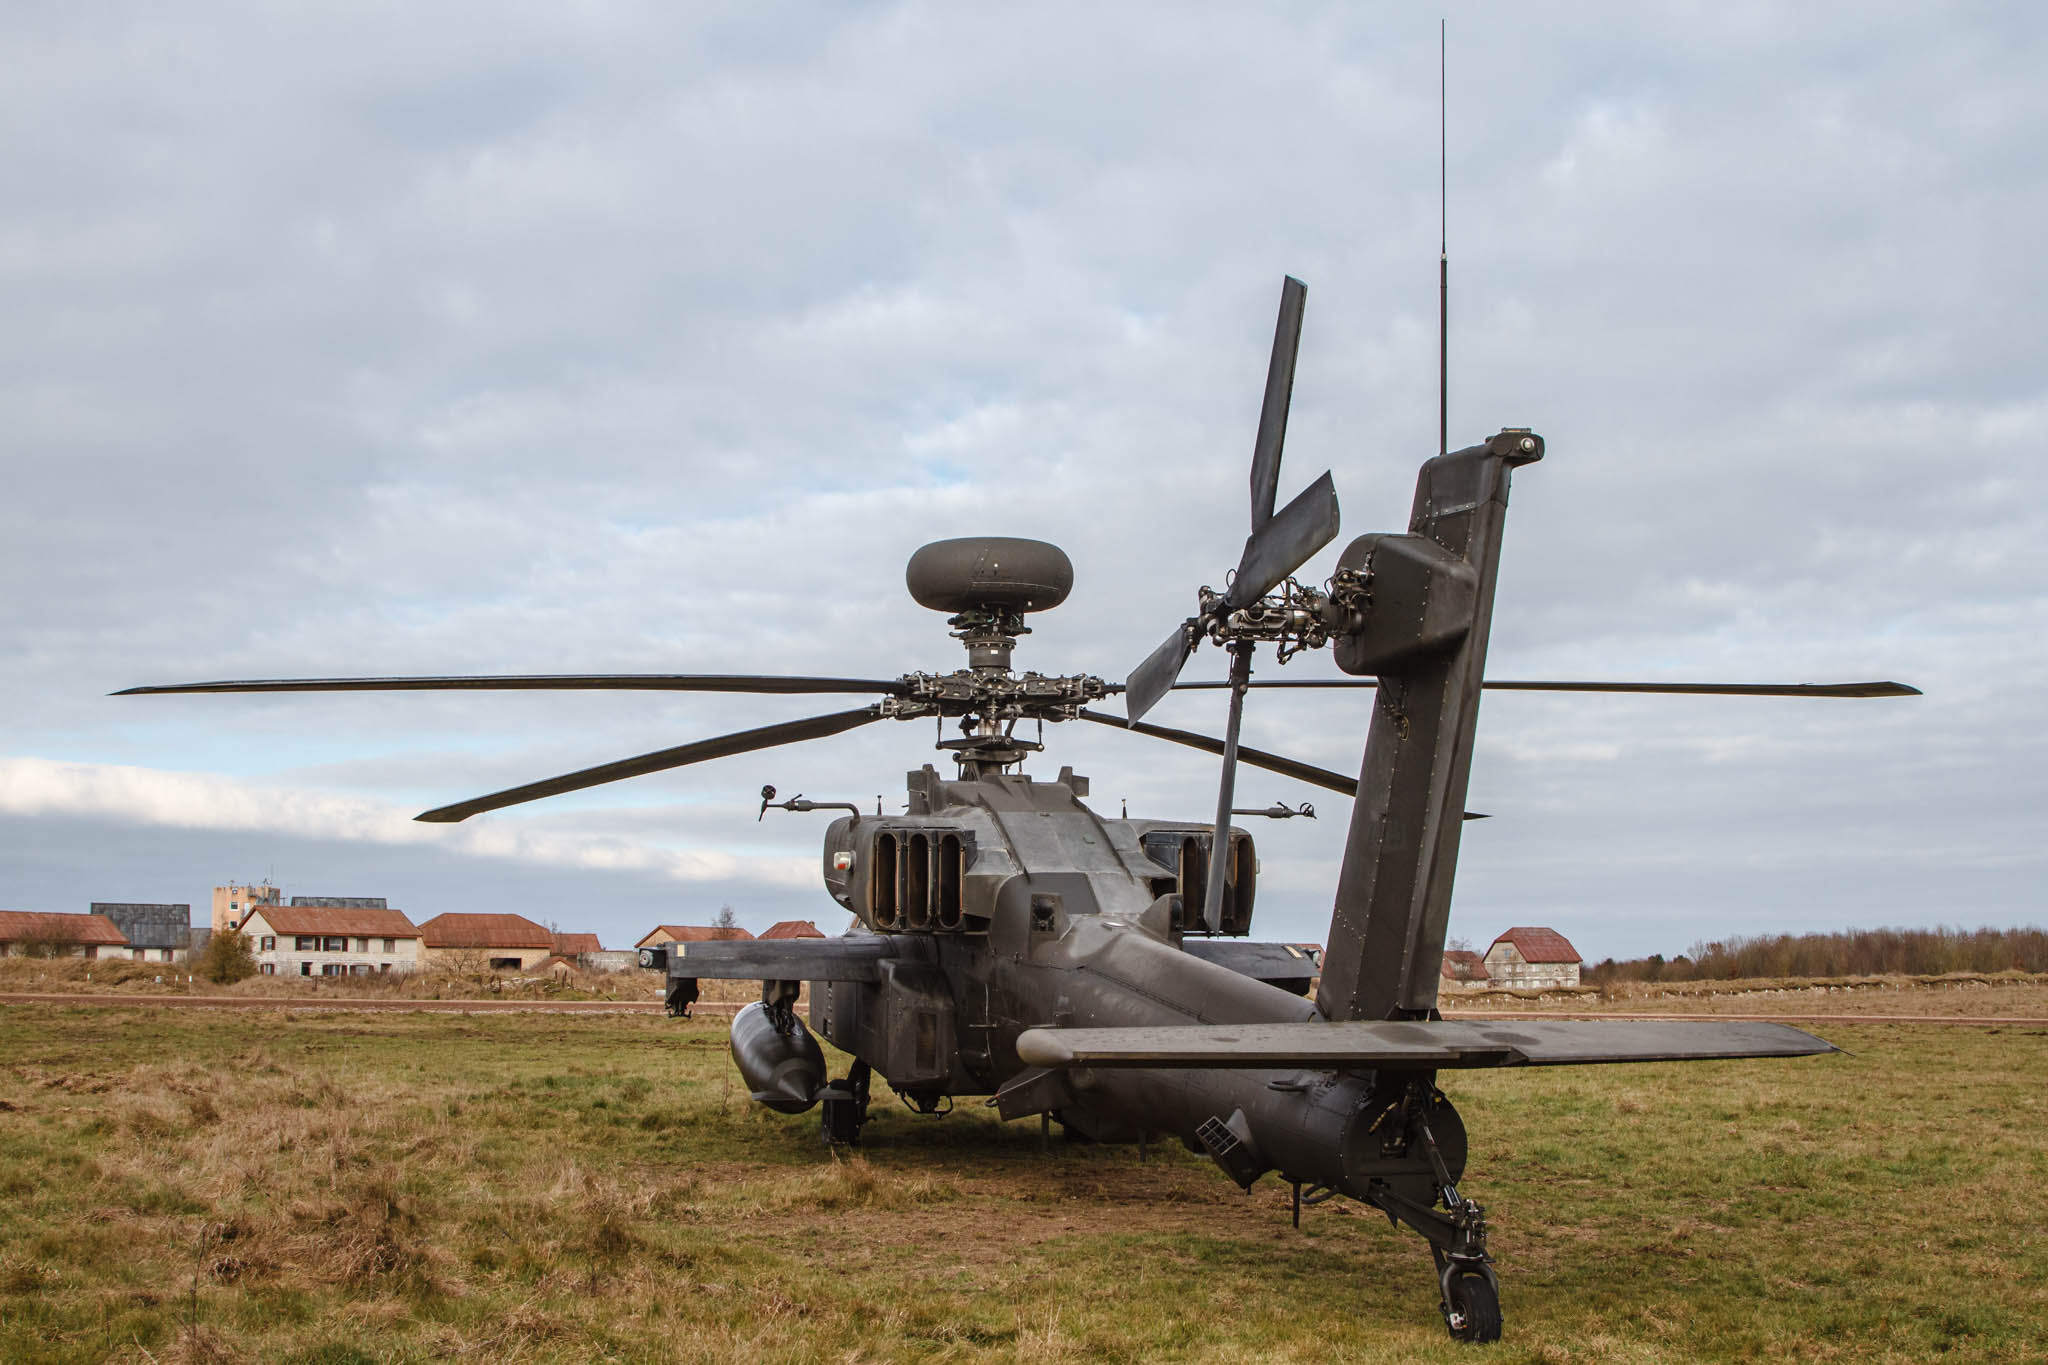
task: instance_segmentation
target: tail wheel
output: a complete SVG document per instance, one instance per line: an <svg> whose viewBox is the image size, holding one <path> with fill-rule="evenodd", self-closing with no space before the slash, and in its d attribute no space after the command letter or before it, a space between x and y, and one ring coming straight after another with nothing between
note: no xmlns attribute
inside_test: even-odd
<svg viewBox="0 0 2048 1365"><path fill-rule="evenodd" d="M1445 1279L1444 1315L1451 1338L1462 1342L1487 1343L1498 1341L1502 1336L1503 1320L1497 1287L1490 1276L1478 1270L1458 1270Z"/></svg>

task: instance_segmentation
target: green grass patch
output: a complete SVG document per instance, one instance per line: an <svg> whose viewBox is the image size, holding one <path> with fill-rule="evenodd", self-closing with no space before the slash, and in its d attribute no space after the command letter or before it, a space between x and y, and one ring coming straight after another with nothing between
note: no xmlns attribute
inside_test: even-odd
<svg viewBox="0 0 2048 1365"><path fill-rule="evenodd" d="M12 1361L759 1361L1353 1361L2040 1360L2048 1355L2048 1254L2033 1199L2048 1180L2048 1038L2039 1030L1863 1025L1827 1030L1855 1055L1787 1061L1495 1072L1445 1077L1473 1136L1466 1191L1487 1204L1503 1281L1508 1340L1483 1352L1453 1346L1440 1330L1425 1247L1368 1209L1332 1202L1288 1227L1286 1191L1269 1180L1245 1195L1179 1147L1039 1146L1036 1123L1004 1125L971 1101L943 1121L911 1115L882 1091L860 1155L827 1152L813 1120L778 1117L750 1104L726 1060L723 1025L638 1016L278 1014L34 1005L0 1008L0 1359Z"/></svg>

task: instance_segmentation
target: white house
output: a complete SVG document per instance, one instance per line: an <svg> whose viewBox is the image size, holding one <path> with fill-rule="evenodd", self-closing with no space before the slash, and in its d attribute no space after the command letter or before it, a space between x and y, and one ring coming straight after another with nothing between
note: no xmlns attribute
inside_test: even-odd
<svg viewBox="0 0 2048 1365"><path fill-rule="evenodd" d="M1510 989L1540 989L1578 986L1581 960L1575 948L1556 930L1540 927L1516 927L1501 934L1488 949L1484 958L1485 973L1494 987Z"/></svg>
<svg viewBox="0 0 2048 1365"><path fill-rule="evenodd" d="M259 903L249 908L241 925L261 974L309 977L401 973L418 970L422 961L420 930L398 910L316 906L292 906Z"/></svg>

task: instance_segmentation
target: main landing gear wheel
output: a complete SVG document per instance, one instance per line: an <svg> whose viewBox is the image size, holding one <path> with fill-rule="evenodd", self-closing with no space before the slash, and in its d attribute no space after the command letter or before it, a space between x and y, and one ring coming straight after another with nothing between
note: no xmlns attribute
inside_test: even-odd
<svg viewBox="0 0 2048 1365"><path fill-rule="evenodd" d="M829 1147L858 1145L861 1130L868 1117L870 1069L865 1062L856 1061L845 1079L827 1085L820 1090L822 1137Z"/></svg>
<svg viewBox="0 0 2048 1365"><path fill-rule="evenodd" d="M1489 1343L1501 1340L1503 1319L1496 1285L1491 1276L1480 1270L1459 1268L1445 1276L1442 1311L1451 1337L1460 1342Z"/></svg>

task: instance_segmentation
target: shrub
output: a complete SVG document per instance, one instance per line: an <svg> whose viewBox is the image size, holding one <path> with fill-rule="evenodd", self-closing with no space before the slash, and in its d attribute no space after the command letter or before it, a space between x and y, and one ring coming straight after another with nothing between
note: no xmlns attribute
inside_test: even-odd
<svg viewBox="0 0 2048 1365"><path fill-rule="evenodd" d="M219 984L230 984L256 974L257 967L247 937L237 929L216 931L210 938L199 965L199 971L207 980Z"/></svg>

